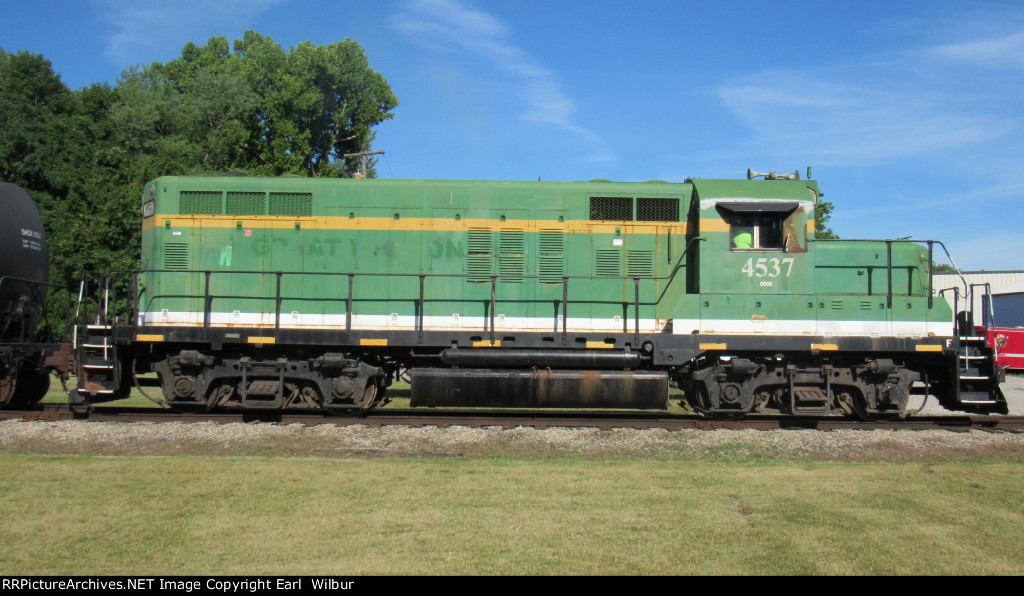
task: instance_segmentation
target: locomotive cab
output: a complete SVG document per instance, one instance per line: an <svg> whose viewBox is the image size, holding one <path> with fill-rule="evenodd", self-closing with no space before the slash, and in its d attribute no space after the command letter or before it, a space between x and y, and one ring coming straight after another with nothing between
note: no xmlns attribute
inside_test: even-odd
<svg viewBox="0 0 1024 596"><path fill-rule="evenodd" d="M807 306L813 299L814 244L811 240L814 229L814 203L819 193L815 182L786 180L760 181L693 180L694 201L699 207L698 233L706 240L699 245L699 274L700 316L696 328L703 334L773 334L815 333L814 309Z"/></svg>

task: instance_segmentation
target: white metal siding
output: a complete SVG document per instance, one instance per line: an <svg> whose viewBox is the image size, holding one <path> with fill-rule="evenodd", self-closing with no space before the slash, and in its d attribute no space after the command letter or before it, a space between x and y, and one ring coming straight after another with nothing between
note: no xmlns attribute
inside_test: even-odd
<svg viewBox="0 0 1024 596"><path fill-rule="evenodd" d="M934 277L934 288L936 292L944 289L956 287L961 291L959 310L965 310L966 305L964 294L969 288L969 284L990 284L991 290L994 295L1011 293L1024 292L1024 271L963 271L963 280L955 273L936 273ZM975 288L974 301L975 322L980 325L983 311L982 300L985 292L984 288ZM946 292L945 297L950 306L954 309L953 292ZM998 323L998 311L996 314Z"/></svg>

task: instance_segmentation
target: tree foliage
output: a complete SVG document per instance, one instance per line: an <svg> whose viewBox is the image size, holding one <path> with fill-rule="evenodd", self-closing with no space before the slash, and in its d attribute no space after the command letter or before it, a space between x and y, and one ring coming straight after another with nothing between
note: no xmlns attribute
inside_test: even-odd
<svg viewBox="0 0 1024 596"><path fill-rule="evenodd" d="M181 58L126 73L122 80L121 122L126 129L136 127L138 149L154 157L165 170L176 165L188 174L235 170L253 174L276 176L286 174L327 177L351 174L358 164L344 161L342 155L368 149L373 139L373 127L392 116L397 100L383 76L371 68L360 45L349 39L322 47L306 41L287 52L270 38L249 31L229 49L226 38L212 38L205 46L185 45Z"/></svg>
<svg viewBox="0 0 1024 596"><path fill-rule="evenodd" d="M231 47L224 37L215 37L202 46L188 43L176 60L126 69L115 86L95 85L75 91L68 89L44 57L24 51L13 54L0 50L0 179L23 186L38 202L50 242L53 281L73 286L83 270L106 272L135 268L140 246L140 191L147 180L166 175L241 173L274 176L285 174L330 177L351 175L358 167L357 160L345 160L342 155L370 149L375 125L391 118L398 101L383 76L372 69L360 44L349 39L323 46L305 42L287 51L269 37L249 31Z"/></svg>
<svg viewBox="0 0 1024 596"><path fill-rule="evenodd" d="M830 202L819 199L815 207L815 238L820 239L837 239L839 238L828 225L834 205Z"/></svg>

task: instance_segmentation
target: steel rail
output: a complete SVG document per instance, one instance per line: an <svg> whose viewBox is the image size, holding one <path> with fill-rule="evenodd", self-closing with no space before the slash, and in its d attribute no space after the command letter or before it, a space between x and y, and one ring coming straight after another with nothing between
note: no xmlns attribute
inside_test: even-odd
<svg viewBox="0 0 1024 596"><path fill-rule="evenodd" d="M734 430L942 430L961 432L976 430L1024 433L1024 416L992 416L957 414L934 416L917 416L904 419L866 421L836 416L753 415L738 420L710 419L695 415L636 412L554 412L493 410L474 411L383 409L347 414L333 414L317 409L306 411L253 410L243 411L181 412L139 407L130 408L101 406L76 409L62 404L38 406L34 409L0 410L0 420L76 420L100 422L155 422L274 423L315 425L328 424L339 426L362 425L378 427L400 425L408 426L467 427L597 428L607 430L616 428L682 430L686 429L709 430L725 429Z"/></svg>

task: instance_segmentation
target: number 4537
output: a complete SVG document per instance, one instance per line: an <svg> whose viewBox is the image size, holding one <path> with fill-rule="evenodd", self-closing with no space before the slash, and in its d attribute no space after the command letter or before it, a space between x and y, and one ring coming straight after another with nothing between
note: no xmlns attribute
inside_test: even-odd
<svg viewBox="0 0 1024 596"><path fill-rule="evenodd" d="M790 276L795 259L791 257L783 258L758 258L755 260L752 256L746 262L741 271L751 277L756 277L761 278L766 277L773 278L781 276L785 267L785 278Z"/></svg>

